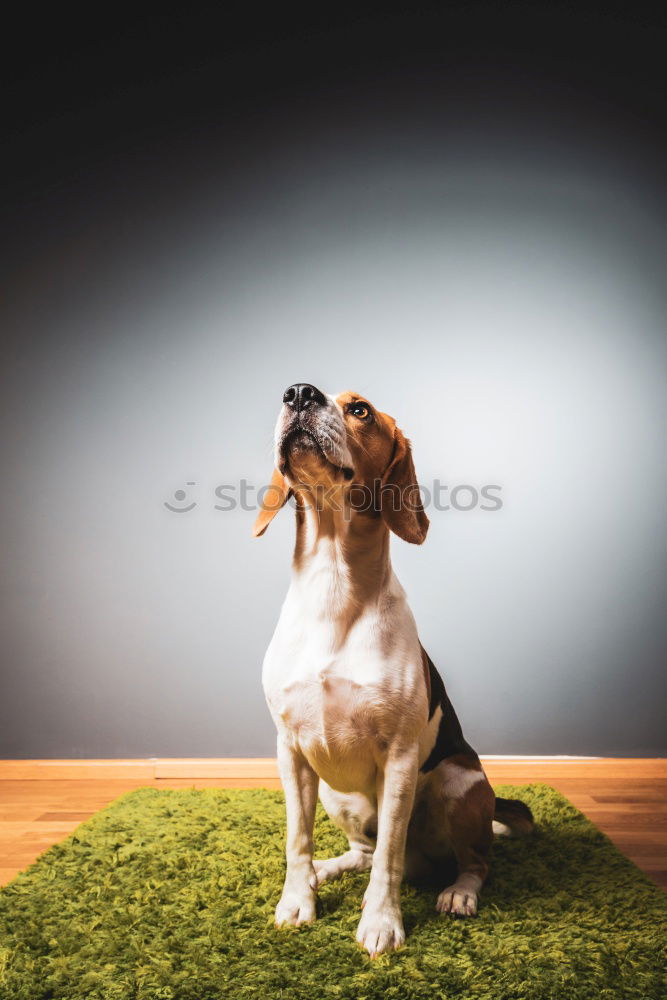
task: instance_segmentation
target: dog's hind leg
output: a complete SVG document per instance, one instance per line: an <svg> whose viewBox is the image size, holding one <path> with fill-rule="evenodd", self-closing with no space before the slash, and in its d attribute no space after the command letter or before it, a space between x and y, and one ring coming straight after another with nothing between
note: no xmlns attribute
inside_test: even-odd
<svg viewBox="0 0 667 1000"><path fill-rule="evenodd" d="M350 849L337 857L325 859L313 859L318 886L341 877L346 871L365 871L371 868L377 833L377 807L368 797L360 793L341 793L334 790L324 782L320 780L319 797L329 817L348 837Z"/></svg>
<svg viewBox="0 0 667 1000"><path fill-rule="evenodd" d="M368 850L365 846L351 846L350 850L337 857L326 859L314 859L313 863L317 878L318 887L328 881L332 881L342 876L345 872L364 871L372 867L373 850Z"/></svg>
<svg viewBox="0 0 667 1000"><path fill-rule="evenodd" d="M495 806L495 796L477 759L462 754L445 759L439 766L437 778L441 780L442 809L446 835L457 862L458 872L455 882L440 892L436 904L437 912L470 917L477 912L478 895L488 873L487 859L493 838L492 825Z"/></svg>

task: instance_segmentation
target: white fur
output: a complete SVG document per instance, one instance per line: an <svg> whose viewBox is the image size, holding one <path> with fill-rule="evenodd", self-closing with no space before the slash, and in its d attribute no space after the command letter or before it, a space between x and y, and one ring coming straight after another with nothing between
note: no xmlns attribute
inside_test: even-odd
<svg viewBox="0 0 667 1000"><path fill-rule="evenodd" d="M514 835L510 827L503 823L497 820L493 820L492 824L493 834L500 836L505 836L510 837Z"/></svg>
<svg viewBox="0 0 667 1000"><path fill-rule="evenodd" d="M463 797L470 788L475 784L482 781L486 781L486 777L483 771L467 769L456 764L456 763L444 760L441 765L444 781L446 785L448 798L451 800L457 800Z"/></svg>
<svg viewBox="0 0 667 1000"><path fill-rule="evenodd" d="M445 889L439 894L436 904L437 911L441 913L449 913L461 916L472 916L476 914L477 908L478 893L481 887L481 881L476 875L467 874L460 875L455 884Z"/></svg>
<svg viewBox="0 0 667 1000"><path fill-rule="evenodd" d="M354 619L354 609L345 609L346 571L325 542L306 569L293 580L274 635L265 657L262 679L267 702L277 728L287 742L302 753L321 779L340 792L361 792L375 797L376 774L391 745L415 742L428 717L427 700L415 623L399 584L394 575L376 607L366 608Z"/></svg>

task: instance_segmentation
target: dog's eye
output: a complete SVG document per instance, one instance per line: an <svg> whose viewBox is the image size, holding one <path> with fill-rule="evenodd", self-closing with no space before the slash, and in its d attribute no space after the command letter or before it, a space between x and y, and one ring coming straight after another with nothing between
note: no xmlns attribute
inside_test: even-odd
<svg viewBox="0 0 667 1000"><path fill-rule="evenodd" d="M369 409L366 405L358 403L354 403L350 408L350 412L355 416L362 420L367 419L370 415Z"/></svg>

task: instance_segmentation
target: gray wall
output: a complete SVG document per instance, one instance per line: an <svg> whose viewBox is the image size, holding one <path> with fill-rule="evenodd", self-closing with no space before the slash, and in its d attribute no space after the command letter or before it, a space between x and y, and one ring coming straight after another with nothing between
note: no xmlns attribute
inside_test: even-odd
<svg viewBox="0 0 667 1000"><path fill-rule="evenodd" d="M216 485L268 481L272 431L285 385L308 380L328 391L358 390L395 417L411 439L422 483L501 485L500 511L431 511L431 533L421 549L393 540L392 559L411 601L424 644L442 673L472 744L482 753L664 754L666 435L665 230L655 210L645 163L625 144L586 136L565 147L556 125L540 133L537 117L516 126L510 141L481 120L418 121L398 113L387 133L368 136L356 119L292 124L288 136L273 119L271 148L250 142L233 174L185 175L165 193L150 188L150 161L135 209L120 214L99 199L74 221L64 216L42 242L42 254L18 262L3 324L3 523L1 756L270 755L275 736L260 687L261 662L288 583L293 524L286 510L261 540L251 539L252 511L216 511ZM181 488L196 508L175 514L163 505Z"/></svg>

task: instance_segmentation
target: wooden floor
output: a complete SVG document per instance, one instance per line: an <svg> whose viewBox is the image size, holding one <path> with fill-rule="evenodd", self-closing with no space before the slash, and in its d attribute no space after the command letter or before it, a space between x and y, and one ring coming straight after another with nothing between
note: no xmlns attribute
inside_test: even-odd
<svg viewBox="0 0 667 1000"><path fill-rule="evenodd" d="M275 760L268 758L249 759L106 761L0 761L0 885L5 884L53 844L65 838L80 823L121 794L137 787L177 788L182 787L280 787ZM667 759L497 759L484 759L484 767L492 784L544 782L560 790L613 840L617 847L659 884L667 889Z"/></svg>

